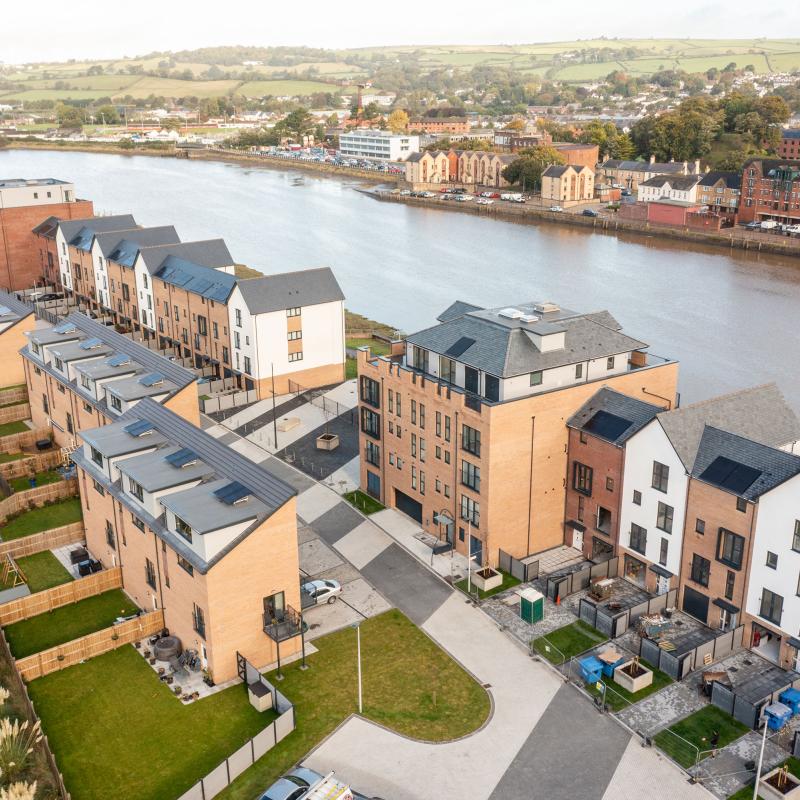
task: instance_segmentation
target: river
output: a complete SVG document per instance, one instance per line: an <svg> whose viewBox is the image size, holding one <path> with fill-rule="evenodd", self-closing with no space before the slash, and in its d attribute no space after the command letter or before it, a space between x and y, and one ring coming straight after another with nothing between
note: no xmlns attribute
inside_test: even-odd
<svg viewBox="0 0 800 800"><path fill-rule="evenodd" d="M763 382L776 381L794 408L800 412L800 259L736 252L645 237L621 237L553 224L521 224L379 202L357 191L358 181L259 166L134 156L20 150L0 152L0 177L54 177L75 181L77 196L94 199L96 212L133 213L141 225L174 224L183 240L224 237L235 259L268 273L325 265L334 269L351 309L410 332L435 323L435 316L456 298L487 306L547 298L578 311L609 309L631 335L649 343L651 351L681 361L681 390L684 403Z"/></svg>

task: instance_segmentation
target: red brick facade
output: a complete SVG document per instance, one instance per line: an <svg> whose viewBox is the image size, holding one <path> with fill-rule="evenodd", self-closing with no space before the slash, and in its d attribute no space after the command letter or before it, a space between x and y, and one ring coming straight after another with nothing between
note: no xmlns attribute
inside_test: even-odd
<svg viewBox="0 0 800 800"><path fill-rule="evenodd" d="M796 224L800 222L800 160L751 159L743 166L739 221L743 223L773 219L785 223Z"/></svg>

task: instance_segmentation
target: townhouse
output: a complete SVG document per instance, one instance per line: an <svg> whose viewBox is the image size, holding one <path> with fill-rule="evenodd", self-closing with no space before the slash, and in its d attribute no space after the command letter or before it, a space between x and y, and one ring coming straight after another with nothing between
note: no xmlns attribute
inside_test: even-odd
<svg viewBox="0 0 800 800"><path fill-rule="evenodd" d="M406 182L412 185L433 184L445 183L451 181L451 162L447 152L441 151L422 151L409 156L404 165Z"/></svg>
<svg viewBox="0 0 800 800"><path fill-rule="evenodd" d="M182 647L197 650L203 666L218 684L237 677L237 651L258 666L266 666L301 649L301 626L295 489L148 397L110 424L80 432L81 446L71 454L77 467L88 551L107 568L121 566L124 591L144 610L163 609L166 628L180 639Z"/></svg>
<svg viewBox="0 0 800 800"><path fill-rule="evenodd" d="M26 334L36 328L36 319L30 306L18 300L15 296L4 291L0 290L0 389L25 384L25 375L22 361L19 356L19 350L27 343Z"/></svg>
<svg viewBox="0 0 800 800"><path fill-rule="evenodd" d="M35 179L0 179L0 288L12 291L30 288L37 283L53 283L59 277L56 267L57 255L54 248L42 250L37 246L37 235L33 230L47 219L73 219L93 215L93 203L89 200L83 200L76 197L73 183L52 178Z"/></svg>
<svg viewBox="0 0 800 800"><path fill-rule="evenodd" d="M503 177L503 170L516 160L519 156L476 151L455 151L455 174L453 172L451 163L451 179L461 184L498 188L502 188L509 185L508 181Z"/></svg>
<svg viewBox="0 0 800 800"><path fill-rule="evenodd" d="M568 434L565 422L603 386L666 408L675 406L678 363L647 354L646 344L623 333L618 322L606 311L584 314L564 309L553 303L526 303L512 307L486 309L458 301L438 317L439 324L406 337L392 357L374 357L363 347L358 355L361 472L360 487L386 505L402 510L434 535L450 542L458 551L474 556L479 563L497 565L499 549L519 558L563 543Z"/></svg>
<svg viewBox="0 0 800 800"><path fill-rule="evenodd" d="M774 383L732 393L661 413L627 440L625 447L622 500L620 509L619 553L623 560L625 577L643 588L660 593L677 587L682 566L684 530L687 523L687 502L690 478L706 426L712 426L771 447L794 448L800 437L800 424ZM683 595L681 607L687 602Z"/></svg>
<svg viewBox="0 0 800 800"><path fill-rule="evenodd" d="M637 192L637 202L647 202L669 200L690 203L697 202L698 185L701 179L700 175L657 175L638 183Z"/></svg>
<svg viewBox="0 0 800 800"><path fill-rule="evenodd" d="M608 159L601 164L599 169L605 180L629 190L634 194L638 189L639 184L657 175L684 176L701 173L699 159L693 162L656 162L654 156L648 161L637 161Z"/></svg>
<svg viewBox="0 0 800 800"><path fill-rule="evenodd" d="M558 203L565 206L573 204L591 201L594 196L594 173L591 168L582 166L562 165L550 165L542 172L541 187L541 196L543 201Z"/></svg>
<svg viewBox="0 0 800 800"><path fill-rule="evenodd" d="M755 158L746 161L742 170L741 198L739 212L739 221L745 223L772 219L785 224L800 224L800 160L788 160Z"/></svg>
<svg viewBox="0 0 800 800"><path fill-rule="evenodd" d="M741 174L733 171L712 170L703 175L697 187L696 200L708 206L710 210L725 217L732 222L735 221L739 208L739 202L741 191Z"/></svg>
<svg viewBox="0 0 800 800"><path fill-rule="evenodd" d="M56 445L67 448L76 446L78 433L113 421L146 397L157 400L193 424L199 425L197 378L193 372L76 311L57 325L26 331L26 345L20 350L34 427L51 427Z"/></svg>
<svg viewBox="0 0 800 800"><path fill-rule="evenodd" d="M665 409L664 404L658 405L638 399L604 387L599 390L567 421L568 433L568 456L566 480L564 543L582 552L586 558L596 562L607 560L617 554L619 542L619 524L621 500L624 491L623 480L626 441Z"/></svg>

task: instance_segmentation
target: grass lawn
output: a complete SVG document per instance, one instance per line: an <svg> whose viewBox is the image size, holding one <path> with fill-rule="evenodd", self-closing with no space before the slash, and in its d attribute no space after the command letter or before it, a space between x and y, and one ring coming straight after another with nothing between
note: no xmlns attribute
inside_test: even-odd
<svg viewBox="0 0 800 800"><path fill-rule="evenodd" d="M49 550L26 557L22 557L16 560L18 565L26 579L29 590L33 593L41 591L72 581L72 576L56 557Z"/></svg>
<svg viewBox="0 0 800 800"><path fill-rule="evenodd" d="M60 481L64 478L60 473L54 470L49 470L36 473L36 486L42 486ZM9 483L15 492L22 492L31 488L28 476L22 476L10 480Z"/></svg>
<svg viewBox="0 0 800 800"><path fill-rule="evenodd" d="M6 463L22 459L26 457L26 454L22 452L16 453L0 453L0 463Z"/></svg>
<svg viewBox="0 0 800 800"><path fill-rule="evenodd" d="M56 503L27 511L8 521L0 531L3 540L15 539L80 521L82 517L80 498L72 497Z"/></svg>
<svg viewBox="0 0 800 800"><path fill-rule="evenodd" d="M13 655L18 659L67 642L110 626L116 617L133 614L138 608L120 589L115 589L7 626L4 630Z"/></svg>
<svg viewBox="0 0 800 800"><path fill-rule="evenodd" d="M532 647L541 655L553 664L560 664L607 640L605 636L582 621L580 620L533 640ZM548 645L552 645L548 651Z"/></svg>
<svg viewBox="0 0 800 800"><path fill-rule="evenodd" d="M687 768L694 765L697 755L695 748L702 753L711 749L709 741L715 730L719 732L719 748L726 746L746 733L749 729L719 708L710 704L656 735L655 744L681 766ZM678 735L673 737L668 731Z"/></svg>
<svg viewBox="0 0 800 800"><path fill-rule="evenodd" d="M353 358L347 357L346 360L346 368L345 379L349 380L357 377L357 360Z"/></svg>
<svg viewBox="0 0 800 800"><path fill-rule="evenodd" d="M365 346L369 346L372 355L389 355L391 347L388 344L380 340L369 338L346 338L346 348L356 349Z"/></svg>
<svg viewBox="0 0 800 800"><path fill-rule="evenodd" d="M369 495L359 490L346 493L344 497L349 503L360 510L367 515L372 514L385 508L381 503Z"/></svg>
<svg viewBox="0 0 800 800"><path fill-rule="evenodd" d="M98 800L121 796L147 800L177 797L263 728L273 718L271 712L261 714L250 706L245 689L240 684L184 707L131 646L127 646L29 683L29 690L73 800Z"/></svg>
<svg viewBox="0 0 800 800"><path fill-rule="evenodd" d="M400 612L393 610L364 622L361 627L364 716L406 735L430 741L441 741L465 735L477 729L487 718L490 707L488 695L478 684ZM314 641L320 652L309 657L310 669L303 673L296 662L284 668L285 679L280 685L281 691L295 703L298 729L251 767L217 798L221 800L252 800L278 776L297 762L348 715L357 712L356 656L356 636L353 630L345 629Z"/></svg>
<svg viewBox="0 0 800 800"><path fill-rule="evenodd" d="M674 679L642 659L641 664L649 669L653 670L653 682L647 687L634 694L629 692L610 678L606 679L607 688L605 702L612 711L618 711L626 707L630 704L636 703L672 683ZM598 690L594 684L586 684L585 688L591 694L599 697L603 690Z"/></svg>
<svg viewBox="0 0 800 800"><path fill-rule="evenodd" d="M500 593L520 584L520 580L501 570L498 570L501 574L503 578L502 584L495 588L486 592L475 587L474 582L471 587L471 595L474 596L477 590L479 599L483 599ZM467 591L467 578L462 579L454 584L457 588L466 593Z"/></svg>
<svg viewBox="0 0 800 800"><path fill-rule="evenodd" d="M7 422L9 423L0 424L0 438L6 436L27 431L31 429L22 421Z"/></svg>

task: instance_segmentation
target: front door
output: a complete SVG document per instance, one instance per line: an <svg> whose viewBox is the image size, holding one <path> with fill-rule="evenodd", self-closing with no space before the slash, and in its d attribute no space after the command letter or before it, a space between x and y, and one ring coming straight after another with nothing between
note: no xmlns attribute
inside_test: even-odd
<svg viewBox="0 0 800 800"><path fill-rule="evenodd" d="M482 558L482 541L478 538L471 535L470 538L470 556L474 557L476 567L479 568L483 567Z"/></svg>
<svg viewBox="0 0 800 800"><path fill-rule="evenodd" d="M584 537L583 531L573 528L572 547L580 551L584 550L583 549Z"/></svg>

